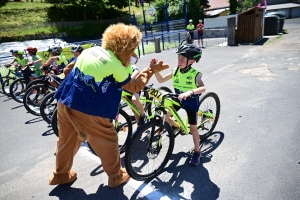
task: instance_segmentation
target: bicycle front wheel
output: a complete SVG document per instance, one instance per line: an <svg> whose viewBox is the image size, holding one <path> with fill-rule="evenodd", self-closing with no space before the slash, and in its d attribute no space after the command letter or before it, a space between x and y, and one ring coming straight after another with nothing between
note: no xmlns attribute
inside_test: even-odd
<svg viewBox="0 0 300 200"><path fill-rule="evenodd" d="M125 156L125 165L126 169L130 176L136 180L142 181L146 181L151 179L157 176L164 168L167 164L172 154L174 146L174 134L172 129L168 123L165 123L163 128L164 132L160 132L161 120L151 120L139 128L133 136L130 141L126 149Z"/></svg>
<svg viewBox="0 0 300 200"><path fill-rule="evenodd" d="M9 93L10 86L15 79L11 78L5 78L7 79L3 82L2 87L2 93L8 96L9 98L10 96L10 91Z"/></svg>
<svg viewBox="0 0 300 200"><path fill-rule="evenodd" d="M24 78L19 78L15 80L14 80L10 86L9 91L10 95L16 102L21 103L23 102L23 99L26 87L25 80Z"/></svg>
<svg viewBox="0 0 300 200"><path fill-rule="evenodd" d="M213 131L217 124L219 118L220 112L220 102L219 98L216 93L211 92L204 94L200 99L200 107L198 113L198 123L197 121L198 126L197 128L201 139L205 139L211 135Z"/></svg>
<svg viewBox="0 0 300 200"><path fill-rule="evenodd" d="M52 92L46 95L42 101L40 108L40 112L43 119L49 124L51 124L52 116L57 106L57 101L54 97L55 91Z"/></svg>

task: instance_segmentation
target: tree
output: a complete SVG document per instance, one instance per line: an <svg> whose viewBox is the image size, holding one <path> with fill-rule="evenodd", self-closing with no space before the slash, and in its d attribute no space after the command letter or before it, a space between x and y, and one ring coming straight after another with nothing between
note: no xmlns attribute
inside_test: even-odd
<svg viewBox="0 0 300 200"><path fill-rule="evenodd" d="M244 11L249 9L250 8L257 6L259 2L260 3L261 1L259 0L243 0L241 4L241 11Z"/></svg>
<svg viewBox="0 0 300 200"><path fill-rule="evenodd" d="M230 7L229 8L230 14L237 14L237 10L239 6L239 4L238 0L229 0Z"/></svg>
<svg viewBox="0 0 300 200"><path fill-rule="evenodd" d="M7 1L5 0L0 0L0 7L5 6Z"/></svg>
<svg viewBox="0 0 300 200"><path fill-rule="evenodd" d="M188 18L191 19L198 21L199 19L203 19L205 15L204 13L204 9L206 9L210 7L209 2L208 0L186 0L187 4L187 10ZM173 20L180 19L184 18L184 9L183 11L184 0L168 0L169 8L168 6L169 20ZM164 21L166 20L165 11L164 9L159 9L156 14L157 16L157 20L160 21ZM160 7L165 6L166 2L166 0L156 0L155 2L155 6L156 8Z"/></svg>
<svg viewBox="0 0 300 200"><path fill-rule="evenodd" d="M198 22L199 19L204 19L205 15L205 14L204 10L209 8L210 7L209 2L208 0L188 0L187 7L187 13L188 19L192 19L194 23L195 22Z"/></svg>

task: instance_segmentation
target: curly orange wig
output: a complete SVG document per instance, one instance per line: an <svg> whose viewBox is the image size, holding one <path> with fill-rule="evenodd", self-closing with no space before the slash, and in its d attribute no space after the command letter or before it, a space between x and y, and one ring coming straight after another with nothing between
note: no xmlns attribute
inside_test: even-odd
<svg viewBox="0 0 300 200"><path fill-rule="evenodd" d="M102 41L102 47L105 49L112 51L121 62L122 62L123 66L127 67L129 65L131 56L133 55L135 49L136 49L140 42L142 38L142 34L141 33L137 27L132 25L126 25L122 23L118 23L118 24L111 25L107 28L103 34Z"/></svg>

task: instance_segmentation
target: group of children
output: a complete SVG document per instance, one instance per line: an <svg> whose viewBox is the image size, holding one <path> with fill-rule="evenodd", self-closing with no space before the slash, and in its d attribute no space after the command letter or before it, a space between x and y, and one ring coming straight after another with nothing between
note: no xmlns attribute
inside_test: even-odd
<svg viewBox="0 0 300 200"><path fill-rule="evenodd" d="M51 64L51 70L53 70L55 74L58 74L60 68L62 69L66 67L70 63L74 61L80 54L83 50L81 45L76 46L72 46L71 51L74 56L69 62L62 53L62 47L58 46L53 46L48 49L50 56L48 60L43 64L42 62L42 58L37 54L38 50L35 46L30 45L26 48L26 52L28 53L31 58L31 63L24 51L20 50L13 50L15 49L10 50L14 59L9 63L4 66L9 66L15 63L20 69L22 73L25 80L26 85L31 81L41 77L43 75L49 70ZM60 64L57 64L59 60Z"/></svg>

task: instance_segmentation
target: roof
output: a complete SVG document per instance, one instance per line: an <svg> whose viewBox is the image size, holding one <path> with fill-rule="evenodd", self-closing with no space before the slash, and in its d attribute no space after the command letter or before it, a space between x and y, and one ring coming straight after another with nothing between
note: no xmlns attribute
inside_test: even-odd
<svg viewBox="0 0 300 200"><path fill-rule="evenodd" d="M225 8L229 7L229 1L227 0L209 0L209 2L210 8L206 10L208 11L211 10L222 9L220 8Z"/></svg>

